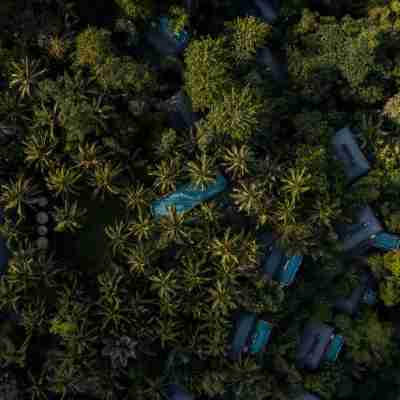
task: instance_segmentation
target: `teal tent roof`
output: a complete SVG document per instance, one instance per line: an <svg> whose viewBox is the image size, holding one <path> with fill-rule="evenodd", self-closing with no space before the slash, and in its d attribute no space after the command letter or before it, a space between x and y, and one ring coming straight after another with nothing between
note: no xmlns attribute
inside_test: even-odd
<svg viewBox="0 0 400 400"><path fill-rule="evenodd" d="M263 240L267 242L267 250L263 265L263 273L270 279L276 280L284 286L289 286L293 281L302 263L303 259L302 255L287 256L279 246L276 240L272 234L268 238Z"/></svg>
<svg viewBox="0 0 400 400"><path fill-rule="evenodd" d="M379 249L391 251L392 250L396 250L400 249L400 236L392 234L385 232L379 232L371 241L372 245L377 248Z"/></svg>

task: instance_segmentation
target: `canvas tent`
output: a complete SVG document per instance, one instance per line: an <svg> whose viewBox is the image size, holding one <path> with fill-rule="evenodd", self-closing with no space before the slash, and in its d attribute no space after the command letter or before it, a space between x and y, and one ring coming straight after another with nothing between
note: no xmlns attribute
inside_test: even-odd
<svg viewBox="0 0 400 400"><path fill-rule="evenodd" d="M343 224L338 227L338 235L342 243L343 249L347 254L358 255L363 253L373 246L373 242L372 241L378 233L383 232L383 227L374 214L370 206L366 206L358 210L356 217L356 221L352 224Z"/></svg>
<svg viewBox="0 0 400 400"><path fill-rule="evenodd" d="M288 286L293 282L304 257L297 255L291 256L287 256L278 244L276 238L271 234L266 234L263 242L269 243L265 247L267 248L263 264L263 272L265 276L279 282L284 286Z"/></svg>
<svg viewBox="0 0 400 400"><path fill-rule="evenodd" d="M274 55L268 47L263 47L257 51L256 60L258 64L268 69L272 76L275 80L282 83L287 81L288 74L288 69L286 63L281 62L278 57Z"/></svg>
<svg viewBox="0 0 400 400"><path fill-rule="evenodd" d="M356 287L348 298L341 298L336 301L334 306L338 310L353 316L357 313L361 304L364 303L371 305L373 305L376 299L375 294L375 283L371 274L364 273L361 278L360 284Z"/></svg>
<svg viewBox="0 0 400 400"><path fill-rule="evenodd" d="M253 3L259 15L264 21L268 23L272 23L277 19L279 11L279 0L253 0Z"/></svg>
<svg viewBox="0 0 400 400"><path fill-rule="evenodd" d="M188 32L184 30L177 35L170 31L169 26L169 20L167 16L162 16L157 23L154 24L149 31L145 34L146 39L150 44L153 47L157 50L157 52L164 56L177 56L182 53L187 46L188 42L189 36Z"/></svg>
<svg viewBox="0 0 400 400"><path fill-rule="evenodd" d="M298 367L312 370L316 370L323 361L335 361L343 345L343 339L340 335L335 335L333 328L320 322L309 322L306 326L301 337L296 356Z"/></svg>
<svg viewBox="0 0 400 400"><path fill-rule="evenodd" d="M254 313L246 312L239 312L234 318L234 326L230 349L228 356L233 361L238 360L243 353L247 353L256 354L262 352L268 342L272 329L272 325L266 321L257 318Z"/></svg>
<svg viewBox="0 0 400 400"><path fill-rule="evenodd" d="M159 109L168 113L168 119L170 127L174 129L186 129L192 127L200 118L199 114L192 111L191 99L181 90L176 94L166 101L159 104Z"/></svg>
<svg viewBox="0 0 400 400"><path fill-rule="evenodd" d="M179 385L175 384L169 384L166 391L168 400L193 400L194 398L192 395L187 392L184 388Z"/></svg>
<svg viewBox="0 0 400 400"><path fill-rule="evenodd" d="M347 127L341 129L333 136L332 141L335 156L343 165L347 181L347 183L352 183L369 172L370 168L370 164L362 152L357 143L351 130Z"/></svg>

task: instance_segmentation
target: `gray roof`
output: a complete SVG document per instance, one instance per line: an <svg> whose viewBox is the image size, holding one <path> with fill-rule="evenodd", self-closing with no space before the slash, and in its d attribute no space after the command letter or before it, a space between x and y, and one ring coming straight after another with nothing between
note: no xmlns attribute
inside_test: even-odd
<svg viewBox="0 0 400 400"><path fill-rule="evenodd" d="M361 300L363 295L365 291L365 286L361 285L357 287L353 290L353 291L349 298L345 299L346 298L341 298L336 301L335 304L335 308L342 312L347 313L351 315L354 315L358 310L361 303Z"/></svg>
<svg viewBox="0 0 400 400"><path fill-rule="evenodd" d="M374 214L370 206L366 206L357 212L357 218L355 224L341 225L339 228L339 235L342 242L344 251L348 252L353 250L367 241L374 235L384 230L381 224Z"/></svg>
<svg viewBox="0 0 400 400"><path fill-rule="evenodd" d="M168 112L169 121L172 128L177 129L183 129L191 127L199 118L197 114L192 112L191 99L181 90L165 102L161 104L161 108Z"/></svg>
<svg viewBox="0 0 400 400"><path fill-rule="evenodd" d="M295 398L294 400L320 400L319 398L311 394L307 393L304 394Z"/></svg>
<svg viewBox="0 0 400 400"><path fill-rule="evenodd" d="M164 56L177 56L185 49L186 45L182 45L180 44L169 36L168 35L153 29L146 32L145 36L147 40L157 51L159 53Z"/></svg>
<svg viewBox="0 0 400 400"><path fill-rule="evenodd" d="M256 60L261 65L269 68L274 79L281 82L287 80L287 66L283 63L279 62L276 56L275 57L268 47L264 47L259 49L257 53Z"/></svg>
<svg viewBox="0 0 400 400"><path fill-rule="evenodd" d="M331 335L334 333L334 329L320 322L311 322L306 325L299 344L296 358L298 367L313 370L317 369L323 359L327 347L331 339Z"/></svg>
<svg viewBox="0 0 400 400"><path fill-rule="evenodd" d="M265 21L265 22L270 23L274 22L278 16L278 7L276 7L276 1L270 0L253 0L253 2L255 6L259 12L261 16Z"/></svg>
<svg viewBox="0 0 400 400"><path fill-rule="evenodd" d="M270 252L268 253L264 262L263 269L264 274L268 276L268 278L273 279L275 275L286 259L285 253L284 252L275 243L271 245L272 248Z"/></svg>
<svg viewBox="0 0 400 400"><path fill-rule="evenodd" d="M4 273L7 267L10 256L10 251L7 246L7 242L5 238L1 236L0 237L0 274ZM4 214L2 210L0 208L0 223L4 223Z"/></svg>
<svg viewBox="0 0 400 400"><path fill-rule="evenodd" d="M332 137L332 144L334 149L335 157L343 163L345 175L348 183L354 182L355 180L368 173L370 166L369 162L361 151L355 139L353 134L349 128L345 127L340 130Z"/></svg>
<svg viewBox="0 0 400 400"><path fill-rule="evenodd" d="M376 282L374 278L371 273L364 271L363 272L360 279L360 284L355 288L351 294L348 299L342 298L338 299L335 303L335 308L343 312L353 315L357 312L362 302L363 297L368 289L376 289Z"/></svg>
<svg viewBox="0 0 400 400"><path fill-rule="evenodd" d="M193 400L194 398L192 395L187 392L184 388L179 385L175 384L169 384L167 388L167 395L169 400Z"/></svg>

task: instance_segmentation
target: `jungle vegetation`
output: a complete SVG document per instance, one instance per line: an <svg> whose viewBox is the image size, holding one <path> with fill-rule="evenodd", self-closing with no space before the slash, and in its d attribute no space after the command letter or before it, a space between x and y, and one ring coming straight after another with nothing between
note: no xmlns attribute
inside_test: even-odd
<svg viewBox="0 0 400 400"><path fill-rule="evenodd" d="M180 0L96 0L96 8L90 0L1 0L0 5L0 140L0 205L6 217L0 229L11 251L9 266L0 279L0 397L7 399L138 399L162 400L166 383L176 379L199 399L290 399L290 387L301 386L325 400L398 399L400 395L399 351L400 252L374 252L365 256L368 267L379 282L379 304L365 307L355 319L332 311L334 297L351 289L357 280L351 269L352 261L342 257L335 228L337 221L349 221L356 206L369 203L389 231L400 234L400 0L337 1L283 0L280 15L273 25L240 13L239 0L198 0L190 11ZM304 322L314 317L336 326L345 338L345 347L337 362L310 373L295 368L295 349ZM260 358L246 357L235 364L226 358L234 311L248 309L275 325L266 353ZM217 167L228 178L230 190L180 216L173 209L166 218L154 219L150 212L150 203L188 181L199 185L214 181ZM264 229L276 232L285 251L306 256L294 286L285 289L261 276L262 245L256 238ZM349 189L329 149L329 138L342 126L350 126L373 165L370 173ZM160 14L169 14L177 31L184 25L191 35L188 47L179 57L156 57L140 38ZM191 129L173 130L168 124L168 113L158 105L183 89L201 118ZM255 61L257 50L264 45L285 55L288 63L288 82L281 86ZM45 195L50 218L48 250L38 247L33 199Z"/></svg>

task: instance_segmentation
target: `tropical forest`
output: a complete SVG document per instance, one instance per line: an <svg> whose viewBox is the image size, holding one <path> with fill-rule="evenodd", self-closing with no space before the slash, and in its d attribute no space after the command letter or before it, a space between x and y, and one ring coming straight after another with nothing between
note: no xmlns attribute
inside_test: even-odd
<svg viewBox="0 0 400 400"><path fill-rule="evenodd" d="M400 0L0 0L0 400L400 400Z"/></svg>

